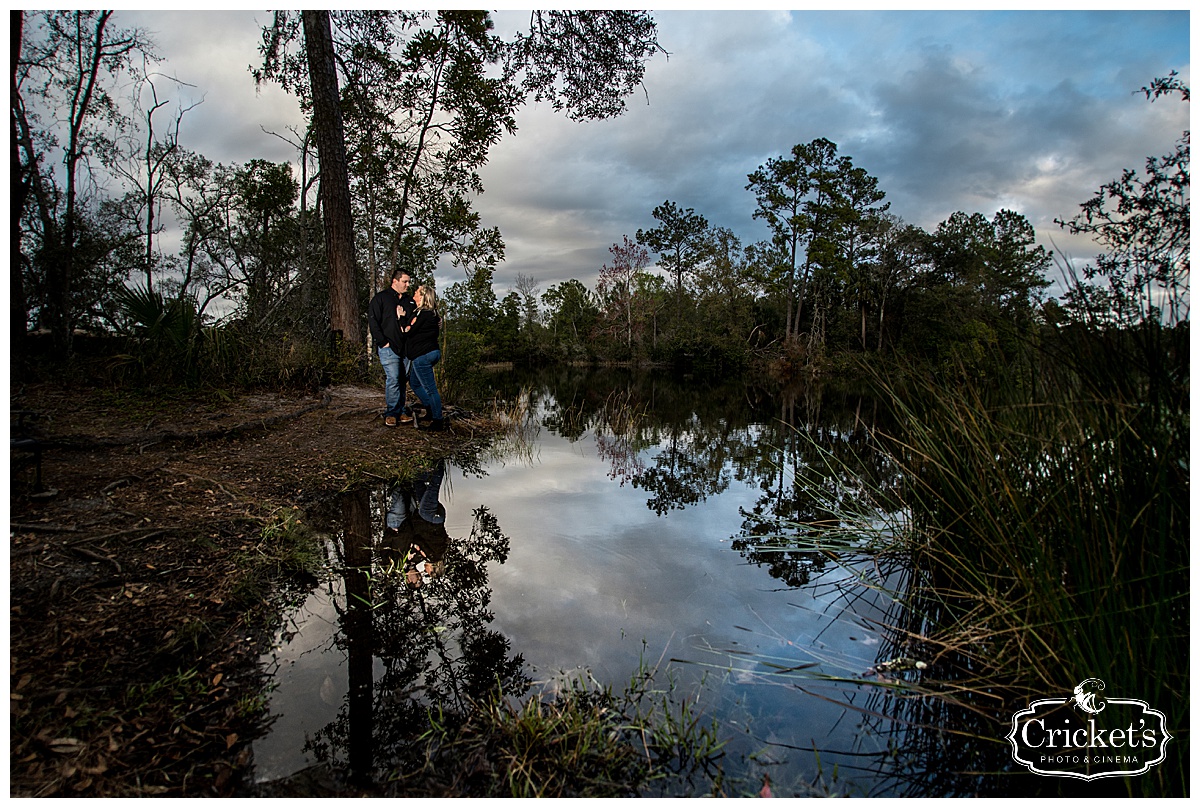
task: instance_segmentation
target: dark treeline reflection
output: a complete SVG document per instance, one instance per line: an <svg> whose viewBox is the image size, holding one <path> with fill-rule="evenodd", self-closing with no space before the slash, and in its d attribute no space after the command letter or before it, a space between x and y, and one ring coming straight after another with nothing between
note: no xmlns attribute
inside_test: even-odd
<svg viewBox="0 0 1200 808"><path fill-rule="evenodd" d="M336 599L339 629L335 642L346 654L350 689L336 720L314 733L304 748L332 771L347 771L362 786L386 778L389 773L407 771L424 764L417 739L430 728L430 707L440 711L445 721L468 714L472 703L500 687L508 695L523 695L530 687L521 655L512 653L508 639L487 627L492 619L486 564L506 561L510 543L487 508L477 507L469 536L449 536L439 492L446 472L442 463L412 481L376 491L365 489L348 492L341 497L335 563L346 588L344 602Z"/></svg>
<svg viewBox="0 0 1200 808"><path fill-rule="evenodd" d="M750 378L675 376L661 371L618 368L559 367L543 370L506 370L491 377L502 398L528 397L532 414L541 411L542 425L570 441L592 440L612 479L647 492L646 506L657 515L694 506L725 491L734 480L762 491L754 505L744 511L743 533L733 541L735 549L790 587L803 586L824 563L822 554L789 549L808 526L825 529L841 515L893 510L900 479L894 463L878 446L879 436L892 428L886 412L869 395L828 384L783 388Z"/></svg>

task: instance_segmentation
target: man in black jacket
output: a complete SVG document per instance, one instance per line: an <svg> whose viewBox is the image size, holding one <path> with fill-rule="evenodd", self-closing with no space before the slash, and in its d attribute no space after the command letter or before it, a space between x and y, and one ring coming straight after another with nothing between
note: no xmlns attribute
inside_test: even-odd
<svg viewBox="0 0 1200 808"><path fill-rule="evenodd" d="M385 373L385 394L386 410L384 414L384 424L389 427L412 421L412 416L407 410L405 393L409 362L405 357L404 334L400 329L397 317L397 307L401 308L401 316L411 316L415 311L415 303L407 292L411 277L405 269L395 269L392 274L390 286L383 289L374 296L369 305L369 326L377 352Z"/></svg>

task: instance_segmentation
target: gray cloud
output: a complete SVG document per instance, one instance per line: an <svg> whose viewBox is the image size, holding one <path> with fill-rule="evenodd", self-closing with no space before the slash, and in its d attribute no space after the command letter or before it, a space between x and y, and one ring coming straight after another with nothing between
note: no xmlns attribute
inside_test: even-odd
<svg viewBox="0 0 1200 808"><path fill-rule="evenodd" d="M766 234L752 218L753 198L744 189L747 173L796 144L825 136L879 180L897 216L930 229L957 210L990 214L1005 206L1029 217L1046 247L1053 243L1086 260L1096 250L1089 244L1072 240L1052 222L1057 217L1070 217L1099 185L1152 154L1164 153L1187 125L1188 109L1168 99L1153 107L1134 90L1174 67L1187 75L1187 36L1170 32L1187 18L1177 14L895 13L676 13L658 14L662 42L673 55L652 65L645 83L650 102L635 97L623 118L578 129L544 115L531 116L523 127L547 127L558 150L536 147L548 179L568 198L589 198L593 203L555 207L556 219L577 208L589 221L604 247L654 223L649 212L665 198L694 209L752 242ZM507 269L514 274L534 265L514 240ZM481 205L489 212L504 210L507 195L490 191ZM522 154L520 134L511 151L488 169L503 172L502 160ZM598 264L577 266L576 277L593 278ZM543 248L560 231L541 232ZM526 210L526 222L537 220L537 210ZM607 185L597 187L596 165Z"/></svg>
<svg viewBox="0 0 1200 808"><path fill-rule="evenodd" d="M591 284L613 243L655 224L650 211L666 199L695 210L750 243L768 235L754 213L745 175L795 145L825 136L880 181L894 214L930 229L956 210L990 214L1005 206L1029 216L1046 247L1052 238L1078 258L1091 258L1093 246L1069 240L1052 219L1071 216L1099 185L1154 154L1166 153L1188 124L1188 109L1173 98L1150 103L1135 90L1174 68L1190 81L1188 12L729 12L669 11L655 14L661 43L671 54L651 61L642 90L629 98L627 113L614 120L577 123L536 104L520 110L518 134L497 144L483 173L486 192L477 203L486 225L500 227L508 247L507 261L497 272L498 292L510 288L519 272L536 277L544 288L572 276ZM273 85L256 89L247 67L257 63L261 28L269 12L120 12L123 22L153 29L170 72L197 86L190 97L206 100L184 120L185 145L220 161L295 160L292 148L263 132L300 124L296 102ZM527 12L498 12L501 32L527 22Z"/></svg>
<svg viewBox="0 0 1200 808"><path fill-rule="evenodd" d="M160 71L190 85L178 90L181 104L202 103L184 116L181 134L186 147L219 162L243 163L256 158L277 161L296 161L296 151L281 140L265 133L264 129L287 135L287 127L304 127L297 100L272 83L256 87L249 68L262 63L258 50L263 25L271 21L271 12L232 11L212 12L188 11L122 11L113 17L122 26L143 28L149 33L163 62L159 66Z"/></svg>

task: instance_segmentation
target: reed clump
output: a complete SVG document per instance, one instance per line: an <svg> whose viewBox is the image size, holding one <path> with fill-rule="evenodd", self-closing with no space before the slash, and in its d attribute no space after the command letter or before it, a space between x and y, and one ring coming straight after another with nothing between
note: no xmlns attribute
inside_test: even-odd
<svg viewBox="0 0 1200 808"><path fill-rule="evenodd" d="M952 675L963 698L978 705L1003 693L1007 702L995 712L999 716L1038 697L1058 696L1089 676L1104 680L1108 697L1141 699L1166 713L1178 746L1167 763L1137 779L1138 793L1186 794L1189 714L1189 446L1187 326L1147 322L1138 328L1061 332L1038 347L1016 370L997 371L987 384L953 384L909 373L905 385L880 384L904 425L889 447L906 472L913 573L902 599L906 616L899 631L926 646Z"/></svg>
<svg viewBox="0 0 1200 808"><path fill-rule="evenodd" d="M431 710L429 731L424 734L425 764L394 776L390 792L397 796L560 798L615 797L720 793L722 777L717 763L722 754L715 724L707 722L687 698L677 701L671 691L654 690L651 676L642 669L622 694L581 679L569 681L555 693L517 703L494 694L463 716Z"/></svg>

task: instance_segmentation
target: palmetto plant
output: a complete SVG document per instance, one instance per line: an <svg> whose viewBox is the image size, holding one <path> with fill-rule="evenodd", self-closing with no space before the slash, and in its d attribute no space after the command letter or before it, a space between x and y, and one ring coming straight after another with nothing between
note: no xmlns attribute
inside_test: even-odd
<svg viewBox="0 0 1200 808"><path fill-rule="evenodd" d="M124 334L129 340L129 350L115 358L118 366L127 369L135 367L143 373L163 381L179 382L194 379L201 369L201 360L219 355L222 341L219 330L204 327L196 301L189 297L169 298L146 286L125 287L116 297Z"/></svg>
<svg viewBox="0 0 1200 808"><path fill-rule="evenodd" d="M168 298L146 286L136 286L131 288L127 287L116 296L127 333L145 342L160 343L178 348L186 348L193 340L199 330L200 320L195 302L185 298Z"/></svg>

